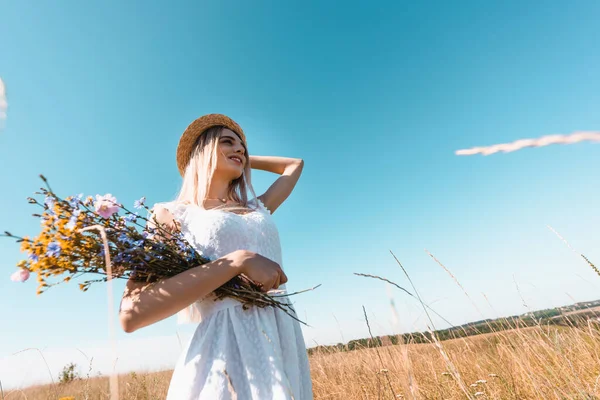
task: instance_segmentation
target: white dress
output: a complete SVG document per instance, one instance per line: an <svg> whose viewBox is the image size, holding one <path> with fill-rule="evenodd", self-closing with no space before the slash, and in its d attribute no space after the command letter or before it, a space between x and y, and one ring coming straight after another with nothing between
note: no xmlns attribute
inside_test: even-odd
<svg viewBox="0 0 600 400"><path fill-rule="evenodd" d="M175 367L168 391L167 400L304 400L313 398L309 364L305 344L299 323L279 309L251 307L245 311L240 302L230 298L216 301L211 294L178 313L178 323L199 323L190 341L186 346ZM237 214L221 210L205 210L197 206L171 202L158 204L169 210L181 224L181 230L188 242L206 257L216 259L236 250L243 249L255 252L276 262L283 268L279 234L270 213L261 201L252 200L250 205L258 210L244 214ZM286 290L283 284L279 289Z"/></svg>

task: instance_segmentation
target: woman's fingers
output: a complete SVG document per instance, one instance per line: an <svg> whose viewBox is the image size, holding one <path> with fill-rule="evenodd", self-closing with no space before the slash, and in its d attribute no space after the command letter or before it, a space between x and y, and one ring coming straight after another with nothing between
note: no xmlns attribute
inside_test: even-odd
<svg viewBox="0 0 600 400"><path fill-rule="evenodd" d="M284 276L282 271L279 272L281 273L278 273L272 283L271 287L267 290L278 289L281 284L282 284L282 280L283 276Z"/></svg>
<svg viewBox="0 0 600 400"><path fill-rule="evenodd" d="M267 292L271 290L275 282L275 279L270 279L272 280L263 283L261 288L263 292Z"/></svg>
<svg viewBox="0 0 600 400"><path fill-rule="evenodd" d="M287 283L288 279L286 275L283 271L282 269L281 274L280 281L280 285L283 284Z"/></svg>

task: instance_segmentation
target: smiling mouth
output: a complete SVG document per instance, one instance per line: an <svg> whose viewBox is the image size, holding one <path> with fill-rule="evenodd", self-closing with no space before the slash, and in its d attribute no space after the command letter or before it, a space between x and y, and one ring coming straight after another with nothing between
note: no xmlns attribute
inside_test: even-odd
<svg viewBox="0 0 600 400"><path fill-rule="evenodd" d="M231 156L233 157L229 157L229 159L238 164L241 165L243 164L240 158L236 156Z"/></svg>

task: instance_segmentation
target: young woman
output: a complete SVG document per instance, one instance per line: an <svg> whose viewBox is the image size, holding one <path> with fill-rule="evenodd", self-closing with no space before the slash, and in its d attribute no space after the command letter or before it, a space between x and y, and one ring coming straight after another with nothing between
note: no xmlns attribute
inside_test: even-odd
<svg viewBox="0 0 600 400"><path fill-rule="evenodd" d="M213 261L150 286L129 280L125 289L120 310L121 325L126 332L132 332L178 313L178 321L199 324L176 365L167 396L168 400L213 400L228 399L247 400L290 399L301 400L313 398L307 353L299 323L279 309L251 307L245 310L239 302L231 298L215 301L213 291L238 274L243 274L260 285L262 290L284 289L287 278L282 269L282 257L278 232L271 215L291 193L302 172L303 161L296 158L249 156L244 133L239 125L225 115L211 114L196 119L183 133L177 149L177 164L183 179L181 190L175 201L155 205L153 213L160 224L172 230L178 226L191 245ZM270 171L281 175L263 195L255 196L251 183L251 168ZM248 191L255 197L248 201Z"/></svg>

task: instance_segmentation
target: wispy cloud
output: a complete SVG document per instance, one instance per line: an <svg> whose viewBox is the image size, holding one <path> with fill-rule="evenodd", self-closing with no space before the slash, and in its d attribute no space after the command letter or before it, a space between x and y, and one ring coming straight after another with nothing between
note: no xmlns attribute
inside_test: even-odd
<svg viewBox="0 0 600 400"><path fill-rule="evenodd" d="M586 131L576 132L566 135L549 135L534 139L523 139L515 141L511 143L499 144L483 147L476 147L469 149L458 150L454 153L457 155L474 155L478 154L487 155L493 154L499 152L511 152L523 149L529 147L541 147L556 144L572 144L587 141L596 142L600 142L600 132Z"/></svg>
<svg viewBox="0 0 600 400"><path fill-rule="evenodd" d="M6 119L6 111L8 106L5 87L3 80L0 77L0 120L2 120Z"/></svg>

